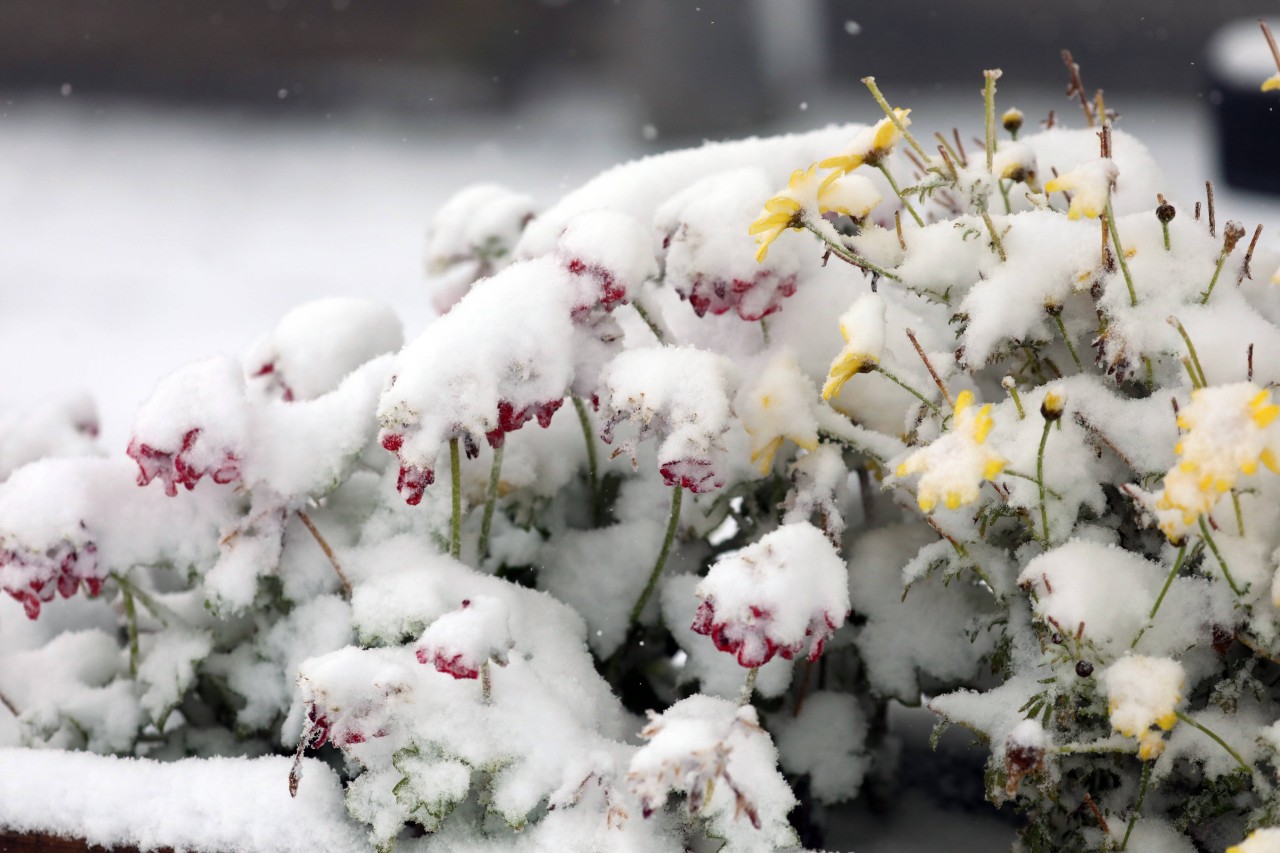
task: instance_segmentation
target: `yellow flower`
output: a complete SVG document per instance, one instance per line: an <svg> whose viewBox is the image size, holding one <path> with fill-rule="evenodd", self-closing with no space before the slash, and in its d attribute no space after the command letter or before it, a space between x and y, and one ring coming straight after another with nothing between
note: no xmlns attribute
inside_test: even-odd
<svg viewBox="0 0 1280 853"><path fill-rule="evenodd" d="M874 125L859 132L843 154L823 160L820 164L822 168L838 169L842 173L847 174L865 163L876 166L887 156L902 137L902 133L895 122L887 116ZM909 109L894 108L894 114L903 127L910 126Z"/></svg>
<svg viewBox="0 0 1280 853"><path fill-rule="evenodd" d="M805 227L806 217L817 218L828 212L840 213L856 219L862 219L882 199L871 182L859 176L843 177L835 171L820 179L816 176L817 164L813 164L806 170L797 170L792 173L787 188L765 202L763 213L749 227L748 232L757 238L757 262L763 262L773 241L787 229L801 230Z"/></svg>
<svg viewBox="0 0 1280 853"><path fill-rule="evenodd" d="M1277 853L1280 849L1280 828L1262 828L1251 833L1245 841L1238 845L1234 845L1228 848L1224 853Z"/></svg>
<svg viewBox="0 0 1280 853"><path fill-rule="evenodd" d="M1008 461L984 445L994 424L990 414L991 404L976 408L972 392L965 390L956 399L952 429L926 447L916 451L898 466L895 474L900 477L924 471L920 480L917 500L922 511L931 512L940 501L950 510L976 501L981 483L999 475Z"/></svg>
<svg viewBox="0 0 1280 853"><path fill-rule="evenodd" d="M1083 217L1098 218L1106 207L1111 189L1114 185L1119 170L1110 159L1100 158L1085 163L1046 182L1044 186L1045 193L1062 192L1072 193L1068 214L1069 219L1077 220Z"/></svg>
<svg viewBox="0 0 1280 853"><path fill-rule="evenodd" d="M1280 90L1280 71L1268 78L1262 83L1261 88L1263 92Z"/></svg>
<svg viewBox="0 0 1280 853"><path fill-rule="evenodd" d="M1161 733L1154 731L1148 731L1139 738L1139 745L1138 754L1141 761L1149 761L1159 757L1165 750L1166 742Z"/></svg>
<svg viewBox="0 0 1280 853"><path fill-rule="evenodd" d="M1163 750L1163 739L1157 730L1170 731L1177 722L1177 707L1182 701L1182 690L1185 684L1185 673L1181 665L1172 659L1130 655L1115 662L1102 673L1101 681L1109 698L1108 713L1113 727L1119 734L1139 740L1140 757L1144 750L1153 758Z"/></svg>
<svg viewBox="0 0 1280 853"><path fill-rule="evenodd" d="M1257 472L1260 464L1280 474L1280 463L1275 450L1278 435L1272 427L1280 413L1280 406L1271 401L1270 391L1246 382L1193 390L1190 403L1178 416L1178 427L1187 432L1175 446L1178 462L1166 475L1155 505L1162 529L1170 539L1176 539L1202 516L1210 513L1222 495L1234 488L1241 474L1249 476Z"/></svg>
<svg viewBox="0 0 1280 853"><path fill-rule="evenodd" d="M810 408L814 390L811 381L803 373L795 356L787 350L775 356L764 369L742 408L743 425L751 440L751 461L764 476L772 470L775 456L785 440L789 439L805 450L812 451L818 447L817 423Z"/></svg>
<svg viewBox="0 0 1280 853"><path fill-rule="evenodd" d="M840 332L846 344L831 364L828 377L822 389L822 399L830 400L838 396L845 383L856 374L869 371L879 362L884 347L885 303L877 293L868 293L856 300L840 319Z"/></svg>

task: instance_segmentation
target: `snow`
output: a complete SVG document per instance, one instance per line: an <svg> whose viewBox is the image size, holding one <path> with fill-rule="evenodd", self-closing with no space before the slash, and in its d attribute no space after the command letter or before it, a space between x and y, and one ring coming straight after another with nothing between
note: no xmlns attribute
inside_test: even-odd
<svg viewBox="0 0 1280 853"><path fill-rule="evenodd" d="M198 851L261 851L265 853L302 853L306 851L351 851L362 846L362 833L347 819L341 803L342 789L336 773L322 762L306 760L307 783L297 799L290 799L285 782L289 771L289 758L266 757L249 760L217 758L158 762L66 752L0 749L0 826L21 832L44 832L107 846L132 845L145 849L163 846Z"/></svg>

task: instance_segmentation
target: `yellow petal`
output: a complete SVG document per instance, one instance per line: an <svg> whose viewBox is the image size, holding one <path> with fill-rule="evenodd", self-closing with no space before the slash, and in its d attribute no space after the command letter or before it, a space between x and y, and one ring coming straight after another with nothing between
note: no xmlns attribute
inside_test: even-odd
<svg viewBox="0 0 1280 853"><path fill-rule="evenodd" d="M1177 721L1177 717L1175 712L1169 711L1157 718L1156 722L1159 727L1166 731L1172 730Z"/></svg>
<svg viewBox="0 0 1280 853"><path fill-rule="evenodd" d="M1261 91L1266 92L1280 90L1280 73L1277 73L1263 82L1261 86Z"/></svg>
<svg viewBox="0 0 1280 853"><path fill-rule="evenodd" d="M974 396L970 390L965 389L957 396L954 407L954 412L958 418L968 407L974 404Z"/></svg>

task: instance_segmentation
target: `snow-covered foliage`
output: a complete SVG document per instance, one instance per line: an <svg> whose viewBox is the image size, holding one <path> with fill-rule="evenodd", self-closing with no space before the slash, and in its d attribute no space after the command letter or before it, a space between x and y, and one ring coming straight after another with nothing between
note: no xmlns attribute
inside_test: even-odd
<svg viewBox="0 0 1280 853"><path fill-rule="evenodd" d="M324 299L292 311L241 358L217 357L172 372L140 409L126 450L97 447L92 406L80 402L0 420L0 586L13 599L0 622L0 695L20 744L161 759L239 757L119 771L153 787L191 767L192 784L224 785L228 766L278 774L279 791L328 803L342 780L346 812L313 847L467 851L684 851L718 838L727 852L821 847L825 811L895 778L884 722L888 702L921 703L989 745L985 792L1023 813L1022 849L1271 849L1279 816L1280 504L1280 291L1250 268L1274 270L1280 257L1237 226L1162 199L1160 174L1140 143L1087 110L1088 128L1022 132L1022 113L1004 112L1009 139L996 139L995 72L988 72L984 147L923 146L912 131L927 118L884 100L879 121L787 137L717 144L620 165L537 214L533 199L490 185L460 192L430 225L427 254L439 316L407 344L391 311L362 299ZM190 849L233 848L225 830L150 836L86 809L87 828L7 817L14 826ZM265 849L296 849L256 827Z"/></svg>

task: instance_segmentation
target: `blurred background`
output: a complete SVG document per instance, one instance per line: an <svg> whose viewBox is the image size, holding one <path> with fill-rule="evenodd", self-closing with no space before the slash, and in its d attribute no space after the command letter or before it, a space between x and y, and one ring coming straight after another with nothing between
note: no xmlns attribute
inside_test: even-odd
<svg viewBox="0 0 1280 853"><path fill-rule="evenodd" d="M0 10L0 353L11 368L0 386L0 413L86 390L97 400L108 447L124 446L133 412L157 379L181 363L218 352L239 353L293 305L318 295L362 293L393 303L413 336L432 316L421 269L423 230L434 209L453 192L477 181L497 181L534 196L542 207L611 164L708 139L793 131L881 117L859 79L868 74L923 127L980 135L982 68L1001 67L999 107L1020 106L1033 127L1055 109L1061 122L1080 124L1078 109L1066 98L1061 48L1073 50L1088 89L1102 88L1123 129L1139 135L1166 167L1171 197L1193 199L1208 178L1220 182L1220 218L1275 219L1274 197L1226 188L1216 155L1215 128L1241 98L1254 104L1236 123L1265 143L1254 159L1275 169L1276 110L1255 91L1273 67L1255 17L1276 10L1276 0L892 0L98 0L4 0ZM1213 34L1234 19L1240 34L1209 48ZM1262 190L1267 175L1244 175Z"/></svg>

